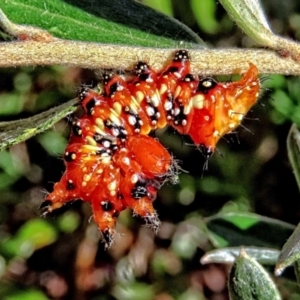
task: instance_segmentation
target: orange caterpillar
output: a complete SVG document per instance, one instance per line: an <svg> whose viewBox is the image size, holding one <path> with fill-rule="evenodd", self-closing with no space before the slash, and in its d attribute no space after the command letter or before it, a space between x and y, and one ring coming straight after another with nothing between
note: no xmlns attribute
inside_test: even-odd
<svg viewBox="0 0 300 300"><path fill-rule="evenodd" d="M103 93L98 93L92 89L82 88L78 97L85 112L81 118L73 122L70 140L64 155L66 170L59 182L54 185L54 191L48 195L42 205L43 216L62 206L69 201L79 199L90 202L92 206L94 219L102 233L107 247L112 241L116 219L120 212L128 207L136 214L144 218L147 224L157 230L160 223L152 204L161 185L167 181L176 181L176 167L169 152L154 138L148 136L150 131L170 125L182 134L189 135L207 159L211 156L219 139L224 135L234 130L240 123L243 117L257 100L260 87L257 68L252 64L239 81L233 82L219 83L211 78L200 78L190 73L190 58L187 50L180 50L175 53L173 61L158 73L144 62L138 62L134 68L133 77L126 81L120 76L113 74L105 74L103 85Z"/></svg>

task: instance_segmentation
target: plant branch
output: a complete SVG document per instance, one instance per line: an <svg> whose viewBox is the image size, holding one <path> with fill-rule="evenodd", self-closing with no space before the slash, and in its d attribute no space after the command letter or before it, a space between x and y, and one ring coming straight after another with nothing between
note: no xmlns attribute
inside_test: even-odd
<svg viewBox="0 0 300 300"><path fill-rule="evenodd" d="M0 67L11 67L31 65L35 66L40 65L62 65L95 69L101 68L110 69L130 69L138 60L142 60L146 61L156 69L161 69L165 63L166 59L170 58L175 49L160 49L135 47L63 40L57 40L48 42L29 41L21 41L0 43ZM254 63L258 68L260 73L275 73L289 75L300 75L300 64L288 57L282 57L272 51L267 50L233 49L201 49L199 50L191 50L193 72L203 75L216 74L230 74L243 72L247 70L250 62Z"/></svg>

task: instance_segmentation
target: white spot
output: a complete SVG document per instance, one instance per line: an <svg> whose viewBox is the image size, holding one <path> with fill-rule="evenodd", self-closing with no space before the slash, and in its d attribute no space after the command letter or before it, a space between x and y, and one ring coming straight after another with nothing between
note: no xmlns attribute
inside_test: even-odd
<svg viewBox="0 0 300 300"><path fill-rule="evenodd" d="M125 88L121 85L118 85L117 90L117 91L121 91Z"/></svg>
<svg viewBox="0 0 300 300"><path fill-rule="evenodd" d="M194 95L196 96L192 97L191 101L194 108L198 109L202 109L204 107L204 103L205 97L201 94L197 94L199 95Z"/></svg>
<svg viewBox="0 0 300 300"><path fill-rule="evenodd" d="M155 111L153 107L149 106L148 107L147 105L146 110L147 115L151 117L152 116L155 114Z"/></svg>
<svg viewBox="0 0 300 300"><path fill-rule="evenodd" d="M106 139L103 143L103 145L105 148L109 148L111 146L111 142L107 140Z"/></svg>
<svg viewBox="0 0 300 300"><path fill-rule="evenodd" d="M109 184L108 185L108 190L112 192L113 191L115 191L117 186L117 182L115 180L113 181Z"/></svg>
<svg viewBox="0 0 300 300"><path fill-rule="evenodd" d="M186 126L187 124L187 120L182 120L182 126Z"/></svg>
<svg viewBox="0 0 300 300"><path fill-rule="evenodd" d="M146 82L149 83L153 83L153 79L150 77L146 79Z"/></svg>
<svg viewBox="0 0 300 300"><path fill-rule="evenodd" d="M157 96L157 94L153 94L153 96L151 98L151 103L152 103L154 107L158 107L160 102L160 97Z"/></svg>
<svg viewBox="0 0 300 300"><path fill-rule="evenodd" d="M210 117L207 115L204 117L205 121L210 121Z"/></svg>
<svg viewBox="0 0 300 300"><path fill-rule="evenodd" d="M111 157L109 156L107 157L103 157L102 162L104 164L109 164L111 160Z"/></svg>
<svg viewBox="0 0 300 300"><path fill-rule="evenodd" d="M175 117L176 116L180 114L180 109L179 108L175 108L174 113Z"/></svg>
<svg viewBox="0 0 300 300"><path fill-rule="evenodd" d="M88 181L90 181L91 177L91 175L87 174L86 173L83 177L83 180L87 182Z"/></svg>
<svg viewBox="0 0 300 300"><path fill-rule="evenodd" d="M131 183L134 184L138 182L139 176L137 174L133 174L131 177Z"/></svg>
<svg viewBox="0 0 300 300"><path fill-rule="evenodd" d="M207 88L210 88L212 86L212 82L208 80L206 80L202 82L202 85Z"/></svg>
<svg viewBox="0 0 300 300"><path fill-rule="evenodd" d="M219 136L219 131L215 130L213 134L214 137Z"/></svg>
<svg viewBox="0 0 300 300"><path fill-rule="evenodd" d="M136 120L135 116L131 115L129 115L128 118L128 123L133 126L136 124Z"/></svg>
<svg viewBox="0 0 300 300"><path fill-rule="evenodd" d="M234 123L230 123L229 126L230 129L232 129L236 126L235 125Z"/></svg>
<svg viewBox="0 0 300 300"><path fill-rule="evenodd" d="M122 161L125 165L129 165L130 163L130 159L128 157L124 157L122 160Z"/></svg>
<svg viewBox="0 0 300 300"><path fill-rule="evenodd" d="M166 101L164 105L164 109L167 111L171 110L172 108L172 102L170 101Z"/></svg>
<svg viewBox="0 0 300 300"><path fill-rule="evenodd" d="M103 169L98 169L96 172L96 174L102 174L103 173Z"/></svg>
<svg viewBox="0 0 300 300"><path fill-rule="evenodd" d="M114 136L118 136L120 133L120 131L116 128L114 128L112 129L112 133Z"/></svg>

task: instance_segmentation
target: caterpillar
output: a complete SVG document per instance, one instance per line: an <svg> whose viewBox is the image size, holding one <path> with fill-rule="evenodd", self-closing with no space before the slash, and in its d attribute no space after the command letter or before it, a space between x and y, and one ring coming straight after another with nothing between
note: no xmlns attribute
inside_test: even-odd
<svg viewBox="0 0 300 300"><path fill-rule="evenodd" d="M113 241L116 220L120 212L129 207L135 214L144 218L147 224L157 231L160 224L157 214L153 207L153 202L161 185L168 181L177 182L178 168L173 158L157 139L149 136L150 131L170 125L183 135L189 135L207 159L212 155L219 140L222 136L233 131L240 123L246 113L257 100L260 87L257 68L250 62L248 71L238 81L221 83L209 77L191 75L190 56L187 50L178 50L171 61L161 72L155 72L146 62L138 62L134 67L132 77L126 80L122 76L105 73L101 92L83 86L78 93L79 102L84 111L83 116L72 121L70 140L64 154L64 159L66 170L59 182L55 184L53 192L47 195L41 206L43 216L61 207L68 202L78 198L92 205L93 217L103 235L103 240L108 248Z"/></svg>

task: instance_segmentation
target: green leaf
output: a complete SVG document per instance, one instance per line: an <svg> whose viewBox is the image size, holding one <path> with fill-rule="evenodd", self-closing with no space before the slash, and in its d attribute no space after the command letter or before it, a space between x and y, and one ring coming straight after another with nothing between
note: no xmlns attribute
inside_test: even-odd
<svg viewBox="0 0 300 300"><path fill-rule="evenodd" d="M232 268L230 273L228 285L230 297L231 300L271 300L280 300L281 298L279 293L274 283L267 272L263 268L257 261L248 256L246 252L242 248L240 255L237 259Z"/></svg>
<svg viewBox="0 0 300 300"><path fill-rule="evenodd" d="M34 219L27 222L22 226L14 236L1 241L1 250L8 255L13 256L18 256L22 257L27 258L36 250L52 243L57 239L57 233L53 226L52 226L46 221L40 218L38 219Z"/></svg>
<svg viewBox="0 0 300 300"><path fill-rule="evenodd" d="M195 17L198 24L201 29L205 32L209 34L213 34L217 32L219 28L219 25L215 17L215 16L217 5L215 0L191 0L191 4L192 10L196 12Z"/></svg>
<svg viewBox="0 0 300 300"><path fill-rule="evenodd" d="M297 280L299 286L300 284L300 260L296 260L294 263L294 267L295 273Z"/></svg>
<svg viewBox="0 0 300 300"><path fill-rule="evenodd" d="M67 211L67 212L59 216L57 220L57 223L61 231L68 233L72 232L77 229L80 224L80 217L78 213L71 211Z"/></svg>
<svg viewBox="0 0 300 300"><path fill-rule="evenodd" d="M58 132L51 130L39 135L37 138L38 141L49 154L52 155L55 153L63 153L67 145L67 139L64 137Z"/></svg>
<svg viewBox="0 0 300 300"><path fill-rule="evenodd" d="M201 264L214 263L228 263L233 264L239 255L241 248L239 247L230 247L228 248L218 249L207 252L201 259ZM278 258L279 254L279 250L272 249L268 248L250 247L243 247L249 256L253 258L262 264L275 264Z"/></svg>
<svg viewBox="0 0 300 300"><path fill-rule="evenodd" d="M157 0L142 0L141 2L146 5L165 14L165 15L172 16L173 16L172 0L163 0L165 1Z"/></svg>
<svg viewBox="0 0 300 300"><path fill-rule="evenodd" d="M269 26L259 0L220 0L220 2L227 11L230 16L243 31L250 37L255 41L261 44L265 45L269 45L270 40L274 35L271 30Z"/></svg>
<svg viewBox="0 0 300 300"><path fill-rule="evenodd" d="M76 110L77 106L75 105L78 101L77 99L73 99L59 106L50 109L46 111L29 118L15 121L3 122L0 123L0 152L6 148L19 143L33 136L50 128L57 122L68 115Z"/></svg>
<svg viewBox="0 0 300 300"><path fill-rule="evenodd" d="M300 259L300 223L299 223L292 235L288 238L287 242L284 245L281 251L276 265L275 272L276 275L280 275L286 267L292 264L296 261Z"/></svg>
<svg viewBox="0 0 300 300"><path fill-rule="evenodd" d="M210 233L209 237L212 243L217 247L233 247L242 245L247 246L252 246L272 248L280 248L284 242L292 233L295 227L287 223L278 220L265 217L251 213L229 212L231 213L221 213L205 219L207 227ZM222 239L220 244L218 239L216 239L216 236Z"/></svg>
<svg viewBox="0 0 300 300"><path fill-rule="evenodd" d="M300 133L298 129L296 124L293 124L290 129L287 139L287 145L288 157L293 169L294 174L299 188L300 190Z"/></svg>
<svg viewBox="0 0 300 300"><path fill-rule="evenodd" d="M118 44L123 44L136 46L161 47L177 47L181 41L189 43L203 43L201 39L192 31L187 27L181 23L135 1L129 0L121 0L117 1L105 0L100 1L96 0L46 0L42 1L38 0L11 0L1 2L0 7L11 21L16 23L36 26L47 30L56 37L84 41L89 41Z"/></svg>
<svg viewBox="0 0 300 300"><path fill-rule="evenodd" d="M113 294L117 299L128 300L139 300L141 299L146 300L150 300L154 299L154 291L153 287L149 285L144 283L134 282L135 283L125 285L121 285L121 284L115 286L113 290Z"/></svg>
<svg viewBox="0 0 300 300"><path fill-rule="evenodd" d="M48 299L41 291L30 289L31 290L22 291L18 291L10 295L4 297L3 300L48 300Z"/></svg>

